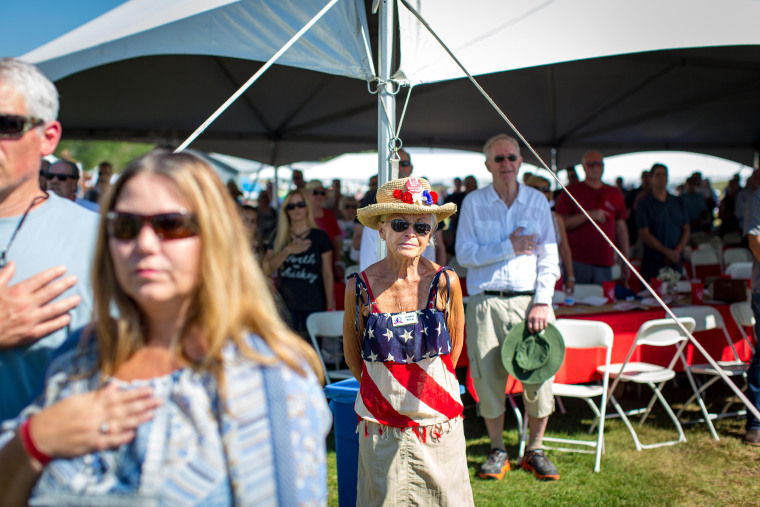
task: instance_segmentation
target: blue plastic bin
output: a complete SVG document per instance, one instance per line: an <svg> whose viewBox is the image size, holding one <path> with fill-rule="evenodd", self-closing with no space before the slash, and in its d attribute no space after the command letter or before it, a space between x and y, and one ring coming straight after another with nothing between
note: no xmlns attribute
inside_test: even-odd
<svg viewBox="0 0 760 507"><path fill-rule="evenodd" d="M334 423L338 484L339 507L352 507L356 506L358 455L359 449L358 436L356 432L357 422L357 416L353 408L359 389L359 383L353 378L327 385L324 389L334 418Z"/></svg>

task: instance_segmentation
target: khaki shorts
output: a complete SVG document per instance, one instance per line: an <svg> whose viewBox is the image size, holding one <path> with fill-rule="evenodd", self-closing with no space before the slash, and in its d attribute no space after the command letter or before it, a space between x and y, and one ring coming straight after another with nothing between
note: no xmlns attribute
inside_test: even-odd
<svg viewBox="0 0 760 507"><path fill-rule="evenodd" d="M487 419L496 418L505 412L507 373L501 361L501 346L510 329L515 325L525 320L532 303L532 296L519 296L511 298L504 298L497 296L487 296L481 293L470 297L466 311L466 341L472 379L479 399L479 408L481 416ZM533 418L548 417L554 410L554 401L551 386L553 378L541 384L523 384L523 399L526 411ZM549 322L554 324L555 318L553 311L549 307Z"/></svg>

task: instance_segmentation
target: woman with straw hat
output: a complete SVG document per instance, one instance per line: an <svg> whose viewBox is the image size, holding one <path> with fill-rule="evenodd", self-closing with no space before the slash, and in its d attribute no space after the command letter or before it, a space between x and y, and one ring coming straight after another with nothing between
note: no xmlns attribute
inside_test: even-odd
<svg viewBox="0 0 760 507"><path fill-rule="evenodd" d="M403 178L387 182L377 191L377 203L357 210L358 219L365 226L376 230L387 245L387 257L355 275L355 284L348 283L345 295L344 351L347 364L361 385L354 408L360 417L360 432L357 505L473 505L462 422L462 405L454 369L463 346L464 318L460 281L453 271L421 257L438 223L456 212L455 204L436 205L437 197L425 179Z"/></svg>

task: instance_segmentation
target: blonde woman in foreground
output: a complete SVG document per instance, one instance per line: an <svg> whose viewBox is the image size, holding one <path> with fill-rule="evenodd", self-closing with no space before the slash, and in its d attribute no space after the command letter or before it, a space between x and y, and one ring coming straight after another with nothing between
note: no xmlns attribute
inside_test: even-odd
<svg viewBox="0 0 760 507"><path fill-rule="evenodd" d="M225 188L205 162L190 154L155 151L131 163L103 201L93 271L95 310L92 324L82 332L79 348L62 356L51 364L42 397L3 428L0 438L0 496L5 504L58 505L236 505L326 503L325 439L331 421L318 378L322 374L315 353L280 321L261 272L252 258L241 220ZM111 309L117 309L119 318L111 318Z"/></svg>

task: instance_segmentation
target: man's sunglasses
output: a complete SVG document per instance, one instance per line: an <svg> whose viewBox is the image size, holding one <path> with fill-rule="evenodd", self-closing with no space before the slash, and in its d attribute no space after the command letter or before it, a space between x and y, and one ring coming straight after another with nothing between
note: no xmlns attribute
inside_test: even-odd
<svg viewBox="0 0 760 507"><path fill-rule="evenodd" d="M78 176L71 175L65 174L58 174L46 173L45 178L49 181L56 179L59 181L63 182L67 180L68 179L77 180Z"/></svg>
<svg viewBox="0 0 760 507"><path fill-rule="evenodd" d="M584 164L585 165L591 167L602 167L604 166L604 162L602 161L589 161Z"/></svg>
<svg viewBox="0 0 760 507"><path fill-rule="evenodd" d="M316 196L325 196L326 194L326 190L315 189L311 192Z"/></svg>
<svg viewBox="0 0 760 507"><path fill-rule="evenodd" d="M148 224L162 240L184 239L197 235L199 231L196 216L183 209L178 212L174 212L152 215L143 215L114 211L109 211L106 217L107 233L111 238L119 240L131 240L137 237L144 225Z"/></svg>
<svg viewBox="0 0 760 507"><path fill-rule="evenodd" d="M433 227L429 224L421 222L416 222L412 224L408 221L403 219L394 219L389 222L393 231L400 233L404 232L412 225L414 231L417 235L424 236L430 233Z"/></svg>
<svg viewBox="0 0 760 507"><path fill-rule="evenodd" d="M399 164L400 166L405 167L411 166L411 161L407 160L403 160L399 162Z"/></svg>
<svg viewBox="0 0 760 507"><path fill-rule="evenodd" d="M304 201L300 201L296 203L290 203L285 206L286 211L291 211L297 208L305 208L306 206L306 202Z"/></svg>
<svg viewBox="0 0 760 507"><path fill-rule="evenodd" d="M29 116L13 115L0 115L0 138L15 138L20 137L28 131L36 127L43 125L46 121Z"/></svg>
<svg viewBox="0 0 760 507"><path fill-rule="evenodd" d="M502 163L505 159L511 161L509 162L513 162L517 161L518 157L518 156L514 154L510 154L506 156L502 155L498 155L494 157L494 162L498 163Z"/></svg>

